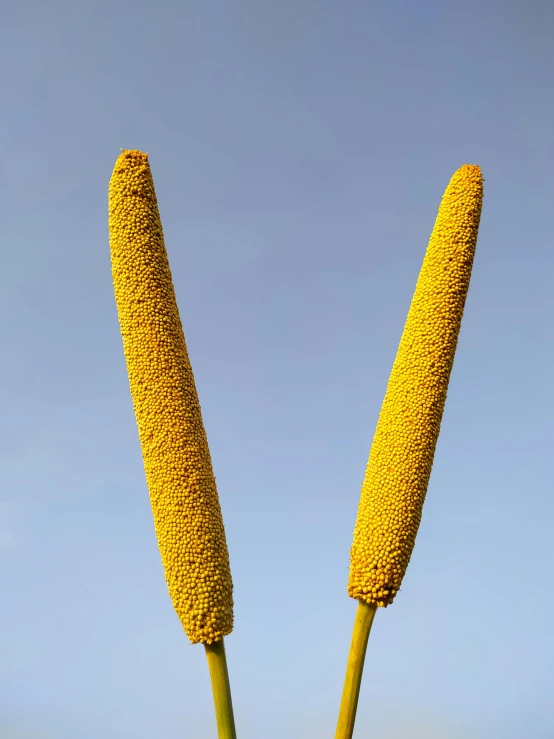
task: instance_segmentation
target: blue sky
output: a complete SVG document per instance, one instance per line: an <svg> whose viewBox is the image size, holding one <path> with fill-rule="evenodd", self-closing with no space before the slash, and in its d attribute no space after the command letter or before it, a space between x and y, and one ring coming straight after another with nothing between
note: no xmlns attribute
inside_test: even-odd
<svg viewBox="0 0 554 739"><path fill-rule="evenodd" d="M403 587L393 606L378 612L369 644L356 731L356 739L550 739L554 734L552 711L554 511L551 454L553 428L552 227L554 135L552 4L547 2L392 2L305 0L34 2L3 4L0 27L0 67L2 71L0 327L4 354L0 367L0 564L0 738L5 739L208 739L215 736L211 691L203 647L188 644L167 594L153 529L112 291L107 228L107 186L120 147L149 151L180 310L208 433L226 526L235 586L235 631L226 640L239 739L333 737L355 607L346 594L349 549L364 469L386 383L442 193L454 171L464 163L480 164L485 178L485 197L476 260L422 525Z"/></svg>

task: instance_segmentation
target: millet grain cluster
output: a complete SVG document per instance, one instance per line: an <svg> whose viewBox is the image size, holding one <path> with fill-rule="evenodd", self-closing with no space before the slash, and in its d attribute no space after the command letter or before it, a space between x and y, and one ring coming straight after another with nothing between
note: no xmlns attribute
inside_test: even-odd
<svg viewBox="0 0 554 739"><path fill-rule="evenodd" d="M474 258L483 197L483 179L479 166L463 165L452 177L443 197L418 280L383 402L363 482L352 546L348 593L353 598L383 607L391 604L400 586L411 556L420 522L438 436Z"/></svg>
<svg viewBox="0 0 554 739"><path fill-rule="evenodd" d="M109 186L109 228L113 283L131 391L158 543L170 595L176 611L191 642L209 644L230 633L233 627L233 588L224 527L209 450L193 375L177 306L152 177L147 154L128 149L118 156Z"/></svg>

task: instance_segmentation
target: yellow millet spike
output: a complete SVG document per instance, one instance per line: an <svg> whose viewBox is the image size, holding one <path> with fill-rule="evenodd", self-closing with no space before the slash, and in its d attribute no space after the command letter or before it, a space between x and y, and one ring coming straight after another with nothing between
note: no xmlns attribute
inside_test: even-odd
<svg viewBox="0 0 554 739"><path fill-rule="evenodd" d="M123 150L115 165L109 187L109 228L113 283L131 391L158 543L170 595L175 609L191 642L208 644L219 641L233 629L233 609L232 582L225 533L212 464L193 375L177 306L148 156L137 150Z"/></svg>
<svg viewBox="0 0 554 739"><path fill-rule="evenodd" d="M483 179L479 166L464 165L454 173L444 194L420 273L384 398L363 482L352 546L348 594L359 601L384 607L391 604L400 587L414 546L428 484L473 263L483 197Z"/></svg>

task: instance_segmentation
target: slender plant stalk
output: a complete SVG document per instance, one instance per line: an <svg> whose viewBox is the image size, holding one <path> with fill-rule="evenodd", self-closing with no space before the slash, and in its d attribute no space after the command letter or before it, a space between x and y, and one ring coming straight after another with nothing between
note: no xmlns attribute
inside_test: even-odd
<svg viewBox="0 0 554 739"><path fill-rule="evenodd" d="M430 476L473 264L483 199L483 180L480 168L475 165L464 165L454 173L444 194L417 283L379 417L362 487L351 552L348 594L359 602L354 629L336 735L336 739L352 739L367 642L376 608L391 605L399 590L414 547Z"/></svg>
<svg viewBox="0 0 554 739"><path fill-rule="evenodd" d="M157 538L169 592L175 609L190 641L205 644L213 691L219 739L236 739L230 690L223 639L233 628L233 586L221 508L197 391L176 300L154 185L147 154L137 150L124 150L116 161L109 188L109 224L113 282L126 362Z"/></svg>
<svg viewBox="0 0 554 739"><path fill-rule="evenodd" d="M364 664L369 635L377 607L374 603L370 605L362 601L359 601L356 614L344 685L335 739L352 739Z"/></svg>
<svg viewBox="0 0 554 739"><path fill-rule="evenodd" d="M218 734L219 739L236 739L236 735L229 678L224 643L222 639L209 645L205 643L205 648L209 669L213 692Z"/></svg>

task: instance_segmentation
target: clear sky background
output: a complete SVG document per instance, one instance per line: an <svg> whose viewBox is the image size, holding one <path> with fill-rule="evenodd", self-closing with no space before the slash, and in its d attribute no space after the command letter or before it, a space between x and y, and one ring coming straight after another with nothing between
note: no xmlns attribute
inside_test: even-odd
<svg viewBox="0 0 554 739"><path fill-rule="evenodd" d="M168 597L155 539L112 290L107 227L107 187L120 147L149 152L175 285L218 481L235 583L235 630L226 640L239 739L317 739L333 737L356 604L346 594L349 551L363 473L385 387L441 196L453 172L464 163L480 164L486 181L483 212L473 275L423 519L409 571L393 607L378 611L369 643L355 739L551 739L554 734L552 707L553 519L553 317L554 5L545 0L491 2L278 0L36 1L0 5L1 134L0 407L0 739L214 739L216 732L204 648L189 644Z"/></svg>

